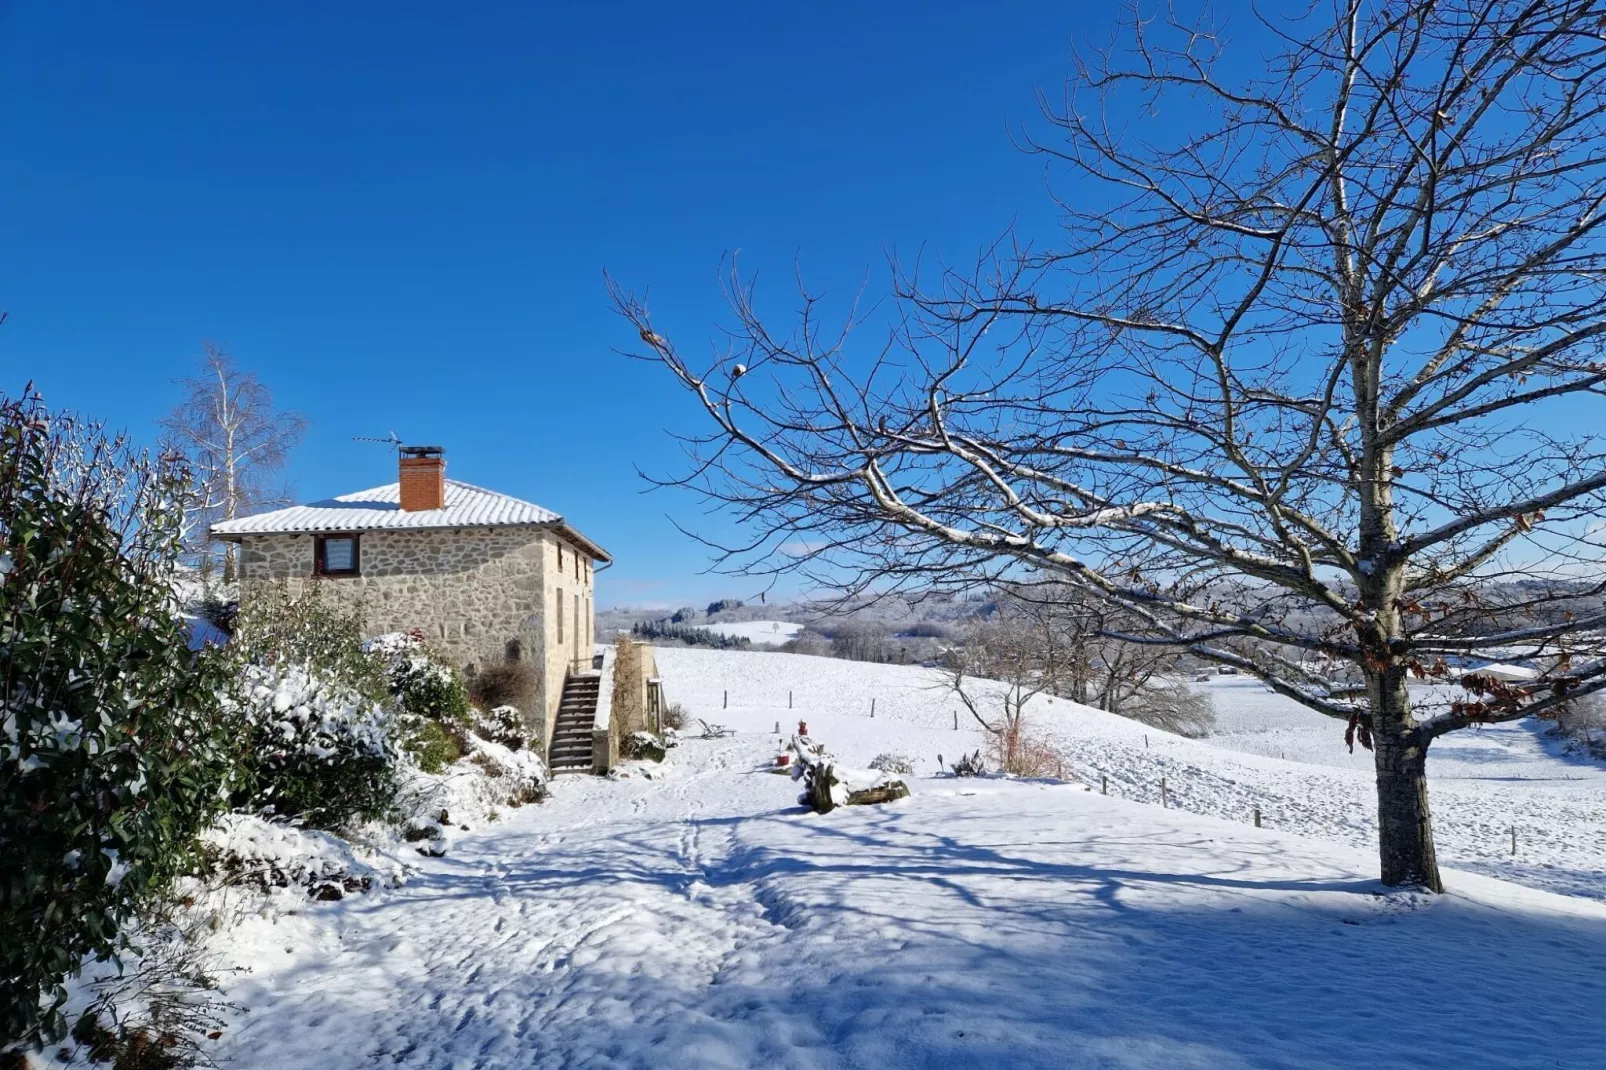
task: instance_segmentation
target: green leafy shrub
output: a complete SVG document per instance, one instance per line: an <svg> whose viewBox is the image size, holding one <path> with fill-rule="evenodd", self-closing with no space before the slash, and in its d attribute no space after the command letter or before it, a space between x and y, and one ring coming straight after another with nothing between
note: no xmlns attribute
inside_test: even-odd
<svg viewBox="0 0 1606 1070"><path fill-rule="evenodd" d="M174 580L191 483L173 458L149 459L94 426L50 414L30 391L18 399L0 399L0 680L5 681L0 722L0 1051L10 1044L55 1039L62 1034L63 983L87 957L112 958L120 951L123 925L189 863L197 834L219 813L238 745L216 703L223 658L189 653Z"/></svg>
<svg viewBox="0 0 1606 1070"><path fill-rule="evenodd" d="M249 602L241 608L234 622L231 649L245 661L259 665L300 664L376 702L384 701L391 692L387 661L370 656L362 639L362 617L359 609L334 603L325 597L323 582L315 582L296 592L281 582L254 586Z"/></svg>
<svg viewBox="0 0 1606 1070"><path fill-rule="evenodd" d="M440 722L426 718L413 718L404 730L402 747L411 757L418 768L427 773L436 774L459 759L463 753L460 740Z"/></svg>
<svg viewBox="0 0 1606 1070"><path fill-rule="evenodd" d="M462 730L470 721L470 704L468 690L454 670L434 659L420 633L388 633L362 644L362 649L371 662L378 666L387 692L395 701L400 711L411 716L431 719Z"/></svg>
<svg viewBox="0 0 1606 1070"><path fill-rule="evenodd" d="M389 699L402 730L402 749L424 773L438 773L464 755L466 733L474 727L478 713L471 707L469 692L455 671L433 658L420 632L384 634L362 644L367 658L380 667Z"/></svg>
<svg viewBox="0 0 1606 1070"><path fill-rule="evenodd" d="M392 670L390 677L391 691L403 712L453 725L466 725L469 719L470 705L468 693L462 682L452 670L423 656L414 656L403 666Z"/></svg>
<svg viewBox="0 0 1606 1070"><path fill-rule="evenodd" d="M356 822L384 816L395 797L398 724L391 713L326 670L299 662L269 665L245 664L224 705L240 726L245 744L243 762L247 774L235 791L234 804L322 829L341 830Z"/></svg>

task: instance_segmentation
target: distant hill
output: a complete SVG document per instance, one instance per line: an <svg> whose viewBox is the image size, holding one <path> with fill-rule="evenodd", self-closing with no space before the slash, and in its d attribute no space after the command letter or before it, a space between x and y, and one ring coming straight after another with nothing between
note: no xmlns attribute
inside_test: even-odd
<svg viewBox="0 0 1606 1070"><path fill-rule="evenodd" d="M844 608L823 600L807 600L784 602L741 600L741 604L709 614L706 606L689 606L673 609L620 606L596 611L598 638L606 641L620 630L627 631L640 621L668 621L677 617L676 623L699 625L729 625L763 621L799 624L820 635L829 635L847 621L875 622L894 634L916 629L921 632L932 631L919 625L950 625L966 619L989 616L994 604L991 596L976 596L968 600L945 594L935 594L921 598L900 595L860 601Z"/></svg>

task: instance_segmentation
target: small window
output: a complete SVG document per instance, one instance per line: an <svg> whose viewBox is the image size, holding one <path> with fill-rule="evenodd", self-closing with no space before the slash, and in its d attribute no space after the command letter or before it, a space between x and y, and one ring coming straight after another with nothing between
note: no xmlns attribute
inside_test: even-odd
<svg viewBox="0 0 1606 1070"><path fill-rule="evenodd" d="M557 546L557 570L560 575L563 571L564 561L563 546L560 542Z"/></svg>
<svg viewBox="0 0 1606 1070"><path fill-rule="evenodd" d="M505 645L505 660L510 663L515 663L522 660L522 645L519 640L515 639L508 641Z"/></svg>
<svg viewBox="0 0 1606 1070"><path fill-rule="evenodd" d="M318 536L315 540L315 571L318 576L351 576L359 574L359 558L358 537L354 535Z"/></svg>
<svg viewBox="0 0 1606 1070"><path fill-rule="evenodd" d="M563 589L557 589L555 602L556 606L556 627L558 644L564 643L564 622Z"/></svg>

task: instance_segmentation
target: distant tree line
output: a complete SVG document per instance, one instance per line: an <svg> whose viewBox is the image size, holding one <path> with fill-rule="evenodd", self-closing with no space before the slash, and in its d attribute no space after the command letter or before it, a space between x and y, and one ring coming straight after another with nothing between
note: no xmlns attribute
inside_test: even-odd
<svg viewBox="0 0 1606 1070"><path fill-rule="evenodd" d="M649 641L676 641L692 646L702 646L717 649L748 649L751 645L750 640L744 637L722 635L709 629L681 624L672 619L668 621L641 621L632 627L632 636Z"/></svg>

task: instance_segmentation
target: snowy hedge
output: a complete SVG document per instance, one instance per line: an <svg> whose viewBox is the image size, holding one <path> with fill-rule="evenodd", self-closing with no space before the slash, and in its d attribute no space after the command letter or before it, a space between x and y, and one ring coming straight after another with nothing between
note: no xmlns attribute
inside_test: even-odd
<svg viewBox="0 0 1606 1070"><path fill-rule="evenodd" d="M238 682L226 697L225 710L236 720L245 744L241 762L247 775L235 793L235 804L318 828L341 829L357 821L381 817L388 811L396 792L395 766L398 760L392 714L325 670L303 664L243 665Z"/></svg>
<svg viewBox="0 0 1606 1070"><path fill-rule="evenodd" d="M401 876L395 867L383 867L358 857L349 844L328 832L298 828L247 814L229 814L201 835L201 872L222 884L251 886L261 890L299 887L318 899L340 899L346 894L396 882Z"/></svg>

